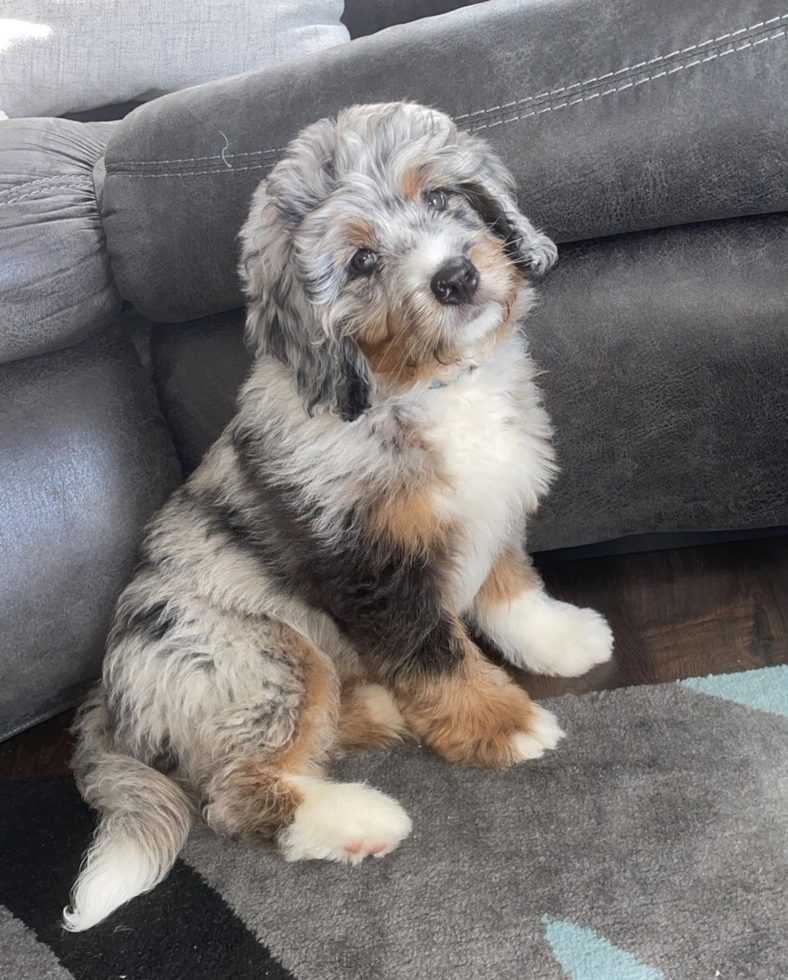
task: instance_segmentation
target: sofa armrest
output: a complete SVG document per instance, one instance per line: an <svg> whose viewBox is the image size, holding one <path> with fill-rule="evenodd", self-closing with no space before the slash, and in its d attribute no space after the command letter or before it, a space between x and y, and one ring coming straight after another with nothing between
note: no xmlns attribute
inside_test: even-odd
<svg viewBox="0 0 788 980"><path fill-rule="evenodd" d="M85 124L62 119L40 118L0 121L0 311L0 363L68 347L113 322L122 303L111 277L94 187L93 168L102 155L113 124L104 122Z"/></svg>
<svg viewBox="0 0 788 980"><path fill-rule="evenodd" d="M345 7L342 19L352 39L373 34L390 27L442 14L467 6L488 0L345 0Z"/></svg>
<svg viewBox="0 0 788 980"><path fill-rule="evenodd" d="M515 173L524 211L559 242L712 219L787 210L788 118L788 17L774 0L744 0L733 9L714 0L631 0L624 6L612 0L530 0L484 3L391 29L282 66L189 89L142 106L119 124L107 147L103 213L113 271L122 294L150 318L170 321L194 318L237 306L242 301L236 278L236 237L255 187L275 163L290 139L307 123L349 104L409 98L442 108L462 126L490 140Z"/></svg>

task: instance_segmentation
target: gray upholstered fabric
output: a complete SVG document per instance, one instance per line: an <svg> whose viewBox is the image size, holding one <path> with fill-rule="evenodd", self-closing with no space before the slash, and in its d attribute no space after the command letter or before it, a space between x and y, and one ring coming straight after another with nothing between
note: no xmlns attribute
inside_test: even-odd
<svg viewBox="0 0 788 980"><path fill-rule="evenodd" d="M155 324L151 339L154 377L162 412L170 428L185 475L194 470L206 451L235 413L237 392L245 377L251 362L251 353L243 342L244 310L239 309L200 320L179 324Z"/></svg>
<svg viewBox="0 0 788 980"><path fill-rule="evenodd" d="M121 300L111 276L91 173L113 128L113 123L83 124L59 119L25 119L0 122L0 359L0 363L65 347L108 325L120 310Z"/></svg>
<svg viewBox="0 0 788 980"><path fill-rule="evenodd" d="M705 531L783 525L788 517L788 214L672 228L565 246L560 263L543 283L541 303L527 327L535 359L548 371L543 382L557 434L557 451L563 471L537 523L531 546L538 549L555 549L645 532Z"/></svg>
<svg viewBox="0 0 788 980"><path fill-rule="evenodd" d="M534 550L565 548L647 532L711 531L783 525L788 517L788 275L788 215L782 214L619 236L563 247L558 266L539 284L540 303L526 325L532 353L545 372L541 383L554 424L562 474L535 520L529 540ZM242 341L242 311L187 324L154 329L154 362L162 406L187 469L191 470L234 412L233 397L249 362Z"/></svg>
<svg viewBox="0 0 788 980"><path fill-rule="evenodd" d="M129 573L144 522L181 478L170 438L159 415L155 397L128 334L113 330L63 351L0 367L0 515L0 606L3 612L0 645L0 738L75 703L98 672L110 610Z"/></svg>
<svg viewBox="0 0 788 980"><path fill-rule="evenodd" d="M377 34L285 66L176 93L140 108L120 124L106 150L105 224L114 273L122 294L153 319L178 321L232 308L241 302L235 273L235 236L246 213L251 192L301 126L352 102L413 98L440 107L489 139L516 173L524 210L560 241L788 208L788 112L787 15L776 0L746 0L735 7L712 0L630 0L566 0L560 4L512 0L477 5Z"/></svg>
<svg viewBox="0 0 788 980"><path fill-rule="evenodd" d="M60 115L133 99L147 100L183 88L246 71L257 70L349 40L347 29L340 23L343 0L122 0L3 0L2 13L5 20L0 58L0 108L11 117Z"/></svg>
<svg viewBox="0 0 788 980"><path fill-rule="evenodd" d="M489 2L489 0L345 0L342 22L348 27L351 38L355 38L368 35L390 27L445 13L480 2Z"/></svg>
<svg viewBox="0 0 788 980"><path fill-rule="evenodd" d="M528 328L554 421L563 474L533 528L531 546L547 550L635 534L752 528L788 524L788 356L788 217L788 121L788 14L773 0L745 0L735 7L710 0L503 0L465 7L461 0L387 0L371 10L354 2L347 21L374 35L277 68L184 91L143 106L119 123L83 125L59 119L0 122L0 364L0 408L2 450L0 598L4 613L0 664L0 736L71 703L97 668L107 612L125 577L144 519L180 477L170 443L129 343L109 334L51 354L107 327L124 297L153 318L179 324L154 330L155 379L185 467L190 469L230 416L247 360L240 341L241 315L179 323L239 307L235 240L254 188L302 126L351 102L413 98L441 107L494 143L518 178L524 210L563 243L561 263L541 284L542 302ZM413 24L379 28L451 6L463 8Z"/></svg>

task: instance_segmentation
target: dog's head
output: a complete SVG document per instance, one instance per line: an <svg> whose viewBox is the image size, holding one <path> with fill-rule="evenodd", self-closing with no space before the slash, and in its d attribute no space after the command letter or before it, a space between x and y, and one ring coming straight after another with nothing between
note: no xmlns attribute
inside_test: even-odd
<svg viewBox="0 0 788 980"><path fill-rule="evenodd" d="M556 246L518 211L511 174L483 141L459 132L445 114L413 104L353 106L333 120L324 119L303 130L255 193L249 217L243 229L241 273L248 299L247 332L258 353L270 355L291 366L310 413L325 407L352 421L369 408L376 389L384 395L421 383L448 365L477 361L527 308L530 289L525 274L544 272L556 259Z"/></svg>

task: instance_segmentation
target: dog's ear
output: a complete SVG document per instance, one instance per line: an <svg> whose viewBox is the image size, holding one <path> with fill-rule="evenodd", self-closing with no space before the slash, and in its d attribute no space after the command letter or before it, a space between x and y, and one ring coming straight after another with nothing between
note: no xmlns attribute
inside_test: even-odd
<svg viewBox="0 0 788 980"><path fill-rule="evenodd" d="M240 273L247 299L246 336L257 355L273 356L293 369L298 390L310 415L327 408L349 422L355 420L370 407L373 382L371 372L364 356L352 340L337 334L322 323L299 278L294 254L293 231L301 217L276 194L269 177L258 188L253 197L249 216L241 232L241 254Z"/></svg>
<svg viewBox="0 0 788 980"><path fill-rule="evenodd" d="M512 175L494 152L481 139L463 134L459 138L462 159L473 161L464 167L466 176L459 182L459 189L488 226L504 243L507 253L520 270L543 274L554 264L557 258L557 247L551 239L535 228L519 209Z"/></svg>

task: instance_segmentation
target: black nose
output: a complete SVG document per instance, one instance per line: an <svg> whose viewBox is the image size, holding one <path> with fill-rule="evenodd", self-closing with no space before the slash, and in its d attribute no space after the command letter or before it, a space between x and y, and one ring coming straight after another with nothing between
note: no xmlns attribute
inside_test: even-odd
<svg viewBox="0 0 788 980"><path fill-rule="evenodd" d="M476 292L479 284L479 275L475 266L467 259L463 257L456 257L445 262L432 278L430 285L433 293L438 301L444 305L463 305L469 303Z"/></svg>

